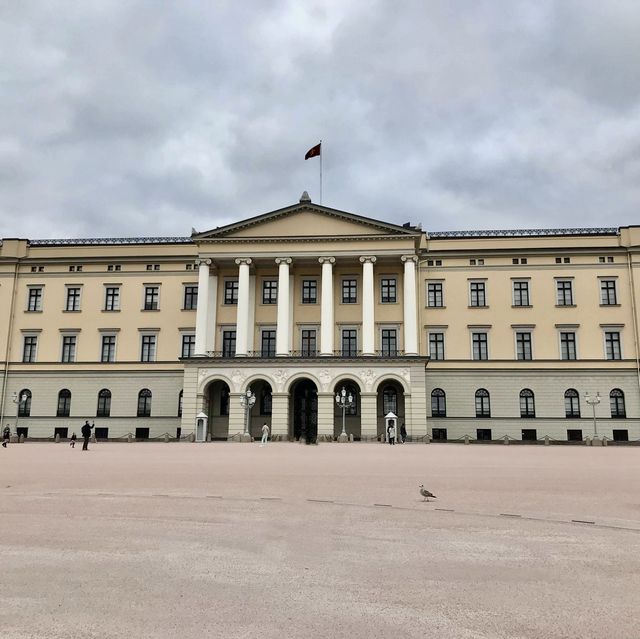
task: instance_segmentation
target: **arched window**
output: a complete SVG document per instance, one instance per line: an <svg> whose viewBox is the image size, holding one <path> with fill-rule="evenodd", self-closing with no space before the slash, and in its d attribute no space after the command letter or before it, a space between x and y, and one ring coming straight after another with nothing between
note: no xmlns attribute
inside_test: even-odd
<svg viewBox="0 0 640 639"><path fill-rule="evenodd" d="M578 392L574 389L569 389L564 393L565 409L565 414L567 418L580 418L580 409L579 396Z"/></svg>
<svg viewBox="0 0 640 639"><path fill-rule="evenodd" d="M58 402L56 415L59 417L67 417L70 415L71 393L68 389L62 389L58 395Z"/></svg>
<svg viewBox="0 0 640 639"><path fill-rule="evenodd" d="M183 406L183 391L182 389L179 393L178 400L178 411L177 416L180 417L182 416Z"/></svg>
<svg viewBox="0 0 640 639"><path fill-rule="evenodd" d="M110 417L111 391L107 389L101 389L98 394L98 401L96 415L98 417Z"/></svg>
<svg viewBox="0 0 640 639"><path fill-rule="evenodd" d="M625 400L623 391L619 389L613 389L610 393L610 400L611 418L625 418L626 416Z"/></svg>
<svg viewBox="0 0 640 639"><path fill-rule="evenodd" d="M446 417L446 394L441 388L437 388L432 391L431 396L431 407L432 417Z"/></svg>
<svg viewBox="0 0 640 639"><path fill-rule="evenodd" d="M523 389L520 393L520 412L521 418L535 418L535 404L534 393L529 389Z"/></svg>
<svg viewBox="0 0 640 639"><path fill-rule="evenodd" d="M490 418L490 397L489 392L485 389L478 389L475 394L476 417L481 418Z"/></svg>
<svg viewBox="0 0 640 639"><path fill-rule="evenodd" d="M386 386L383 390L383 414L386 416L390 411L397 415L398 414L397 397L397 393L396 389L392 386Z"/></svg>
<svg viewBox="0 0 640 639"><path fill-rule="evenodd" d="M270 388L266 386L263 386L260 392L260 415L272 415L272 393Z"/></svg>
<svg viewBox="0 0 640 639"><path fill-rule="evenodd" d="M151 413L151 408L152 394L150 390L146 389L142 389L139 393L138 398L137 417L150 417Z"/></svg>
<svg viewBox="0 0 640 639"><path fill-rule="evenodd" d="M31 408L32 392L28 389L22 389L18 395L18 417L30 417Z"/></svg>

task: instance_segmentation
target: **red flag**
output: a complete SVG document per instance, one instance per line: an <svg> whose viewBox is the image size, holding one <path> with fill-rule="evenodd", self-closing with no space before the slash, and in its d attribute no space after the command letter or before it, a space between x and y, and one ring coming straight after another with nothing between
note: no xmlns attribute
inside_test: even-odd
<svg viewBox="0 0 640 639"><path fill-rule="evenodd" d="M305 160L321 155L321 143L319 143L308 151L305 156Z"/></svg>

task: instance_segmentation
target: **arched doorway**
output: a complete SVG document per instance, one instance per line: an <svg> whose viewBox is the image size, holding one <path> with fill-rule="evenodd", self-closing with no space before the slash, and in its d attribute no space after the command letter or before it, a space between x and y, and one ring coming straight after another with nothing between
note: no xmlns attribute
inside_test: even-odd
<svg viewBox="0 0 640 639"><path fill-rule="evenodd" d="M304 440L308 443L315 443L317 440L318 422L318 407L317 388L314 382L308 379L300 379L293 384L290 393L290 434L295 441Z"/></svg>
<svg viewBox="0 0 640 639"><path fill-rule="evenodd" d="M345 430L347 435L353 435L355 440L361 440L361 405L360 388L358 384L351 380L342 380L336 384L333 390L333 395L341 394L344 387L347 396L351 396L353 401L353 405L345 410ZM334 399L334 438L336 438L342 433L342 424L343 412Z"/></svg>
<svg viewBox="0 0 640 639"><path fill-rule="evenodd" d="M262 435L262 425L266 422L271 429L272 401L272 387L266 380L260 379L252 381L249 385L250 389L256 397L256 401L251 411L250 420L250 433L252 437L260 439Z"/></svg>
<svg viewBox="0 0 640 639"><path fill-rule="evenodd" d="M227 383L222 380L215 380L208 384L205 390L205 394L204 401L205 411L208 416L208 433L213 440L227 440L229 432L230 389Z"/></svg>
<svg viewBox="0 0 640 639"><path fill-rule="evenodd" d="M399 439L401 426L405 421L405 407L404 388L397 380L384 380L378 385L377 394L377 430L378 436L385 436L385 417L389 412L393 412L398 418L397 429L397 436Z"/></svg>

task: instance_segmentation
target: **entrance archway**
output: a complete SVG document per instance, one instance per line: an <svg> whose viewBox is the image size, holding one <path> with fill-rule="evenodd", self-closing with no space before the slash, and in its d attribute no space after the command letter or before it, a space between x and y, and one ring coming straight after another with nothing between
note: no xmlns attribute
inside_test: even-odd
<svg viewBox="0 0 640 639"><path fill-rule="evenodd" d="M317 441L318 423L318 407L317 388L315 383L308 379L300 379L293 384L290 393L290 412L289 414L290 434L295 441L304 440L308 443L314 443Z"/></svg>
<svg viewBox="0 0 640 639"><path fill-rule="evenodd" d="M266 380L260 379L256 379L249 384L249 388L254 394L256 398L256 402L251 412L250 421L250 434L255 438L260 438L262 435L262 425L266 422L271 429L272 403L272 387Z"/></svg>
<svg viewBox="0 0 640 639"><path fill-rule="evenodd" d="M349 379L345 379L337 383L332 391L334 395L341 393L344 386L347 396L351 395L353 399L353 406L345 410L345 428L347 435L353 435L355 440L361 440L361 405L360 388L357 383ZM338 438L342 431L342 410L334 400L334 438Z"/></svg>
<svg viewBox="0 0 640 639"><path fill-rule="evenodd" d="M230 391L229 386L222 380L216 380L208 384L205 390L205 394L204 401L205 411L208 416L208 433L213 440L227 440L229 432L229 421Z"/></svg>
<svg viewBox="0 0 640 639"><path fill-rule="evenodd" d="M397 380L387 379L380 382L377 391L377 430L378 436L385 436L385 417L390 411L398 417L397 428L397 437L400 436L400 426L405 423L405 405L404 388Z"/></svg>

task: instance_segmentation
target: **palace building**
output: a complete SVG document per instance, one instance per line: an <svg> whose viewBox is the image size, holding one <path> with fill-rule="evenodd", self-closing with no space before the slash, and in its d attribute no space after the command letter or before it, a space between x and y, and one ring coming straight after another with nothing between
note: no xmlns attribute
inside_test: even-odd
<svg viewBox="0 0 640 639"><path fill-rule="evenodd" d="M86 420L95 421L97 438L184 436L196 431L196 416L206 414L207 421L197 438L219 440L239 438L246 428L244 400L249 389L256 398L248 418L250 434L258 438L265 420L280 439L335 439L342 433L343 414L335 399L343 390L354 399L345 412L345 431L355 439L372 440L384 435L386 414L395 413L413 440L499 439L534 440L548 436L558 441L580 440L595 433L617 441L640 439L640 226L589 229L429 232L410 224L396 225L314 204L305 192L297 204L187 237L36 240L6 238L0 246L0 283L1 423L31 438L67 437Z"/></svg>

